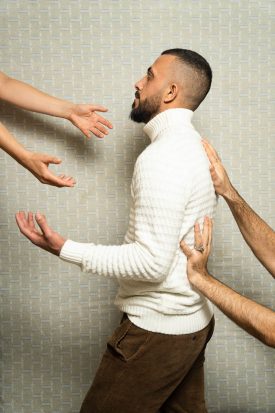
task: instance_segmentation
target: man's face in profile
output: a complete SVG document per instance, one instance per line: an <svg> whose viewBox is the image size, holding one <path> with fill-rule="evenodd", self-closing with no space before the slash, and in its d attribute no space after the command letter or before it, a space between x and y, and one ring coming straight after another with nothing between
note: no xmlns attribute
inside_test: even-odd
<svg viewBox="0 0 275 413"><path fill-rule="evenodd" d="M135 97L130 114L130 118L134 121L140 123L147 123L156 115L162 111L161 107L164 89L167 84L167 75L168 67L175 56L163 55L156 60L152 66L148 68L146 75L135 84L136 91L135 93Z"/></svg>

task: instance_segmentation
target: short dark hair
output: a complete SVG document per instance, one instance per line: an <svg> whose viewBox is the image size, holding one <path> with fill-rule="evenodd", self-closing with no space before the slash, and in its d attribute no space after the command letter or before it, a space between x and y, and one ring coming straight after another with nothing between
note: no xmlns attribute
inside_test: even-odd
<svg viewBox="0 0 275 413"><path fill-rule="evenodd" d="M194 77L194 85L192 85L193 92L191 98L190 107L191 105L192 110L195 110L205 98L210 89L212 80L212 71L210 66L206 59L199 54L191 50L178 48L162 51L162 55L171 55L176 56L178 61L194 70L194 71L197 76Z"/></svg>

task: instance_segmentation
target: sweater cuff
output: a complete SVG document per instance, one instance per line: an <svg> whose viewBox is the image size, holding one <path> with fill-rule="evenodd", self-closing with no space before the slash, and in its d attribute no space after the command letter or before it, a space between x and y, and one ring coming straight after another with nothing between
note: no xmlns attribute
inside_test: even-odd
<svg viewBox="0 0 275 413"><path fill-rule="evenodd" d="M83 257L85 253L93 244L89 243L81 243L75 242L71 240L67 240L64 244L60 252L59 256L62 260L80 265L82 264Z"/></svg>

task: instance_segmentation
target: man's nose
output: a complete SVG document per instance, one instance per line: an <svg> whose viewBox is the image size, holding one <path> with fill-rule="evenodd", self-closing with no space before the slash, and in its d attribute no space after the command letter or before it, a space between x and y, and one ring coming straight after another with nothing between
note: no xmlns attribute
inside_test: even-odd
<svg viewBox="0 0 275 413"><path fill-rule="evenodd" d="M145 76L137 82L135 84L135 88L140 91L141 90L143 89Z"/></svg>

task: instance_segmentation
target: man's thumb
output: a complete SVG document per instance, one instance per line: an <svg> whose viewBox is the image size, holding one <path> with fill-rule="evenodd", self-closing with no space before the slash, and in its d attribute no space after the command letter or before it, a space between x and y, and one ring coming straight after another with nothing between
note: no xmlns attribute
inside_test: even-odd
<svg viewBox="0 0 275 413"><path fill-rule="evenodd" d="M55 157L48 157L47 162L50 163L55 164L59 164L63 161L59 158Z"/></svg>

